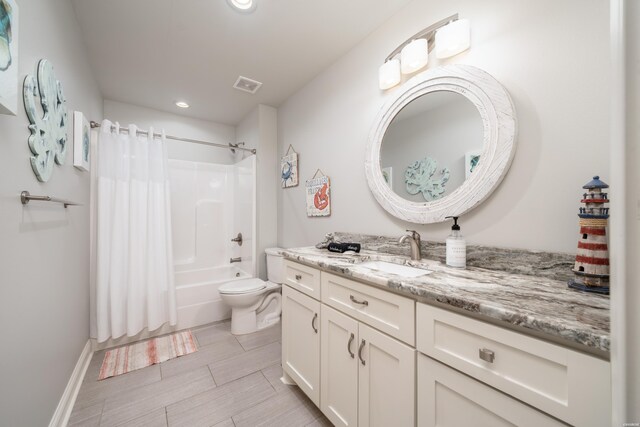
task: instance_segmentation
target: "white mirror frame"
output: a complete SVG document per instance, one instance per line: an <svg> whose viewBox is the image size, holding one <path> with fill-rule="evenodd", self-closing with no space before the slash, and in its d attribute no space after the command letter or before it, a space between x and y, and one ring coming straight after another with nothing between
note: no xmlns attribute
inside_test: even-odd
<svg viewBox="0 0 640 427"><path fill-rule="evenodd" d="M370 188L378 203L393 216L409 222L423 224L441 222L448 216L459 216L471 210L487 198L501 182L509 168L515 153L517 129L517 120L514 106L506 89L494 78L483 70L467 65L450 65L428 70L410 79L396 90L382 108L374 123L368 141L365 164L366 177ZM438 200L425 202L414 202L404 199L392 191L383 178L380 162L380 154L382 141L388 127L397 114L412 101L421 96L436 91L451 91L463 95L475 105L479 112L483 122L484 133L481 160L470 178L450 194Z"/></svg>

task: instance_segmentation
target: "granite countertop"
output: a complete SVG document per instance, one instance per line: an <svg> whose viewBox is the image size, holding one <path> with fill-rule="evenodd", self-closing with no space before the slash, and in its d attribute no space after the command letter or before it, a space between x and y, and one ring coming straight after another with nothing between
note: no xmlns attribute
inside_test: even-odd
<svg viewBox="0 0 640 427"><path fill-rule="evenodd" d="M357 254L340 254L312 247L284 249L283 257L395 291L420 301L444 304L469 312L498 324L502 322L530 331L535 335L542 336L569 344L600 355L608 353L610 348L609 327L609 298L601 295L582 293L568 288L566 282L539 275L526 275L475 267L464 269L451 268L438 261L432 260L411 261L407 256L387 254L376 251L364 250ZM425 268L434 272L417 278L407 278L362 267L357 264L370 260L379 260Z"/></svg>

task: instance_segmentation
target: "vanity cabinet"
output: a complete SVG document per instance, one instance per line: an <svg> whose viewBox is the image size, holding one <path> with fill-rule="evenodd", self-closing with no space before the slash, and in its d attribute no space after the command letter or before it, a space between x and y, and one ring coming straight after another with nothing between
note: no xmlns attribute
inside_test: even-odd
<svg viewBox="0 0 640 427"><path fill-rule="evenodd" d="M320 403L320 337L321 317L320 302L315 300L304 294L287 286L283 286L282 293L282 364L283 370L318 407Z"/></svg>
<svg viewBox="0 0 640 427"><path fill-rule="evenodd" d="M323 304L321 310L322 325L321 344L321 410L335 426L415 426L415 349Z"/></svg>
<svg viewBox="0 0 640 427"><path fill-rule="evenodd" d="M453 368L488 385L484 386L487 393L493 387L571 425L599 427L610 424L611 410L610 365L607 361L478 320L429 305L417 303L417 350L451 367L440 366L439 370ZM424 403L434 411L433 392L424 392L436 386L433 379L422 372L419 381L427 381L430 385L419 385L419 406ZM516 425L525 425L526 418L517 418ZM421 362L422 371L428 370L428 363ZM434 425L421 419L420 425ZM422 416L432 417L422 411Z"/></svg>
<svg viewBox="0 0 640 427"><path fill-rule="evenodd" d="M506 425L599 427L610 424L611 414L610 364L605 360L448 310L425 304L392 292L287 260L286 279L283 289L282 368L336 426L437 426L442 427L468 425L492 427Z"/></svg>

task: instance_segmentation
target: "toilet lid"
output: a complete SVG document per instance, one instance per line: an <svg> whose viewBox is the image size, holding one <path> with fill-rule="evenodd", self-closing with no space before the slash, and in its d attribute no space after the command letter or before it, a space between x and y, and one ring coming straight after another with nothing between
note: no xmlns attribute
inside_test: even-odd
<svg viewBox="0 0 640 427"><path fill-rule="evenodd" d="M249 293L261 290L266 288L266 284L263 280L256 278L249 278L251 279L246 279L229 282L220 286L219 289L219 293L228 294L240 294Z"/></svg>

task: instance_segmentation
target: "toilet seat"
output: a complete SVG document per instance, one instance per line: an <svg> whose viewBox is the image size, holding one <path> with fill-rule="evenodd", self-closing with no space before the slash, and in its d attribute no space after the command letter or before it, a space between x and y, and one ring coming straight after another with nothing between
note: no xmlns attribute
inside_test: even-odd
<svg viewBox="0 0 640 427"><path fill-rule="evenodd" d="M256 278L251 278L229 282L220 286L218 290L220 294L244 294L256 292L264 289L268 286L263 280Z"/></svg>

